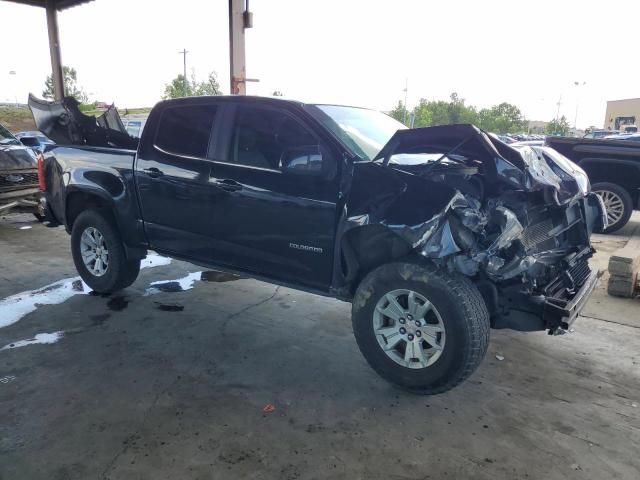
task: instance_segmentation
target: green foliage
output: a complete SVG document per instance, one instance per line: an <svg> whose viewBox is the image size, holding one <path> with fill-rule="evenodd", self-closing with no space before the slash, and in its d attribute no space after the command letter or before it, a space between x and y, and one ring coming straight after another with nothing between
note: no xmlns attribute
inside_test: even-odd
<svg viewBox="0 0 640 480"><path fill-rule="evenodd" d="M434 102L429 102L423 98L424 99L420 99L418 105L415 107L414 112L415 117L414 120L414 128L423 127L433 125L433 110L430 104Z"/></svg>
<svg viewBox="0 0 640 480"><path fill-rule="evenodd" d="M505 102L487 109L478 110L473 106L466 104L464 99L454 92L450 96L449 101L438 100L432 101L422 98L414 109L414 127L420 127L466 123L474 124L488 131L500 133L511 133L526 130L527 122L519 109L515 106ZM402 122L406 111L401 101L389 114Z"/></svg>
<svg viewBox="0 0 640 480"><path fill-rule="evenodd" d="M527 128L527 122L518 107L508 103L504 102L487 109L483 109L479 111L477 125L481 128L487 131L499 133L513 133L525 131Z"/></svg>
<svg viewBox="0 0 640 480"><path fill-rule="evenodd" d="M408 111L406 107L402 101L399 101L395 108L388 113L391 117L408 126L407 122L408 122L409 118Z"/></svg>
<svg viewBox="0 0 640 480"><path fill-rule="evenodd" d="M75 98L81 103L85 103L88 101L88 97L85 91L77 85L77 73L75 69L67 66L63 66L63 72L65 92L65 96L70 96ZM48 75L45 81L45 86L41 96L46 99L55 99L52 75Z"/></svg>
<svg viewBox="0 0 640 480"><path fill-rule="evenodd" d="M177 75L170 83L166 84L163 99L178 98L192 96L221 95L222 93L216 72L211 72L205 81L199 82L196 80L195 75L185 81L185 77L181 74Z"/></svg>
<svg viewBox="0 0 640 480"><path fill-rule="evenodd" d="M272 96L277 97L282 97L283 95L283 93L279 90L275 90L272 94Z"/></svg>
<svg viewBox="0 0 640 480"><path fill-rule="evenodd" d="M555 119L548 123L545 130L548 135L552 135L565 136L569 134L570 130L570 125L566 117L563 114L559 119Z"/></svg>

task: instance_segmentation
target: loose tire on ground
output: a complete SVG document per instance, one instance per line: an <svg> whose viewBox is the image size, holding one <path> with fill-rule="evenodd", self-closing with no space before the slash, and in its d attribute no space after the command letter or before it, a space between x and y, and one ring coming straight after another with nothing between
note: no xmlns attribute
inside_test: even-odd
<svg viewBox="0 0 640 480"><path fill-rule="evenodd" d="M110 293L127 287L133 283L137 277L140 269L140 260L127 260L123 244L117 228L107 214L97 210L86 210L79 215L73 225L71 237L71 249L74 263L79 274L86 284L95 291L101 293ZM86 255L87 240L84 241L85 248L82 244L82 237L84 232L91 232L96 236L100 235L107 253L104 257L107 261L101 275L97 275L92 272L83 259L83 247Z"/></svg>
<svg viewBox="0 0 640 480"><path fill-rule="evenodd" d="M600 233L612 233L622 228L628 223L633 211L633 201L631 196L627 190L617 184L606 182L599 182L592 185L592 191L600 195L604 202L607 209L607 217L609 221L609 226Z"/></svg>
<svg viewBox="0 0 640 480"><path fill-rule="evenodd" d="M367 275L358 287L352 303L352 320L355 337L362 354L374 370L389 382L415 393L424 394L435 394L447 391L466 379L480 364L488 348L490 323L486 305L479 291L467 278L439 270L433 266L410 263L391 263L379 267ZM419 311L416 317L427 311L416 324L428 325L427 329L406 323L411 302L416 305L412 311ZM394 326L404 327L406 337L400 341L393 330ZM416 350L415 338L421 328L425 330L420 337L426 341L419 340L421 348ZM418 352L431 352L431 357L420 362L420 354L412 355ZM404 354L407 359L406 348L412 348L408 361L403 359L402 341L406 343ZM396 306L404 310L398 321L390 318L397 315ZM388 298L396 298L396 303L389 302L385 307ZM390 344L398 341L389 355ZM424 300L430 302L436 313L426 304ZM389 336L381 335L382 331L390 331ZM412 347L407 342L412 334ZM381 318L389 324L380 325ZM386 342L387 352L381 345ZM434 354L438 357L431 361Z"/></svg>

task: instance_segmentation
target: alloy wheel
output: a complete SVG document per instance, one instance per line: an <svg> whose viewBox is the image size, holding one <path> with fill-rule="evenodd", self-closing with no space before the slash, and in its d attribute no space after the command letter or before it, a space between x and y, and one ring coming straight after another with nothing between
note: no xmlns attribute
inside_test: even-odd
<svg viewBox="0 0 640 480"><path fill-rule="evenodd" d="M426 368L435 363L441 355L445 345L446 334L444 324L437 308L422 295L414 291L406 289L397 289L387 293L377 302L373 315L373 327L378 343L387 356L403 367L414 369Z"/></svg>
<svg viewBox="0 0 640 480"><path fill-rule="evenodd" d="M108 268L109 258L109 254L103 234L94 227L87 227L83 232L80 239L80 249L83 262L88 271L93 275L99 277L104 275Z"/></svg>
<svg viewBox="0 0 640 480"><path fill-rule="evenodd" d="M607 216L608 223L610 226L615 224L621 220L624 214L624 204L623 200L620 196L613 192L605 190L594 192L600 196L604 204Z"/></svg>

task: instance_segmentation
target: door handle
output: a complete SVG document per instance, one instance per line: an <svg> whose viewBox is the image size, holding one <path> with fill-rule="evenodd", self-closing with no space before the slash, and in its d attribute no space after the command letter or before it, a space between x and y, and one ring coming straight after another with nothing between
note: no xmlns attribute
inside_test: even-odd
<svg viewBox="0 0 640 480"><path fill-rule="evenodd" d="M242 185L234 180L228 179L223 179L215 181L215 185L220 188L226 191L232 192L241 190L243 188Z"/></svg>
<svg viewBox="0 0 640 480"><path fill-rule="evenodd" d="M165 174L162 171L155 167L150 167L152 168L143 169L143 173L144 172L149 176L153 178L156 178L161 176Z"/></svg>

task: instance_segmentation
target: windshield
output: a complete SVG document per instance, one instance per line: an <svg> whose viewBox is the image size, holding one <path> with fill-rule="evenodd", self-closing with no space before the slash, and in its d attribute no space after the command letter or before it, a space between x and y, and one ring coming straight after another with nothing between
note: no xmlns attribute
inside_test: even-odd
<svg viewBox="0 0 640 480"><path fill-rule="evenodd" d="M331 130L360 157L368 160L372 160L398 129L406 129L404 125L387 115L377 111L354 107L327 105L314 105L323 115L316 115L321 122Z"/></svg>
<svg viewBox="0 0 640 480"><path fill-rule="evenodd" d="M0 126L0 145L19 145L19 143L8 130L1 125Z"/></svg>

